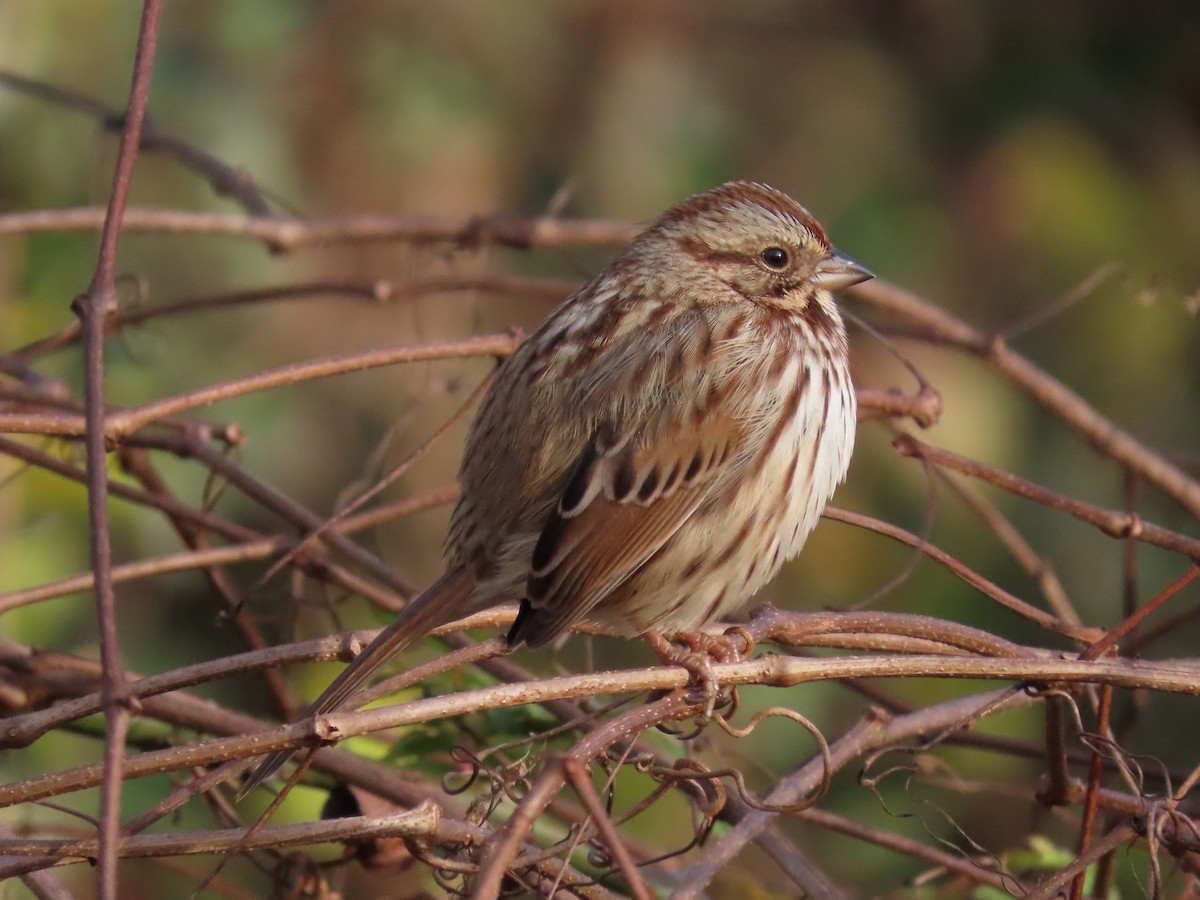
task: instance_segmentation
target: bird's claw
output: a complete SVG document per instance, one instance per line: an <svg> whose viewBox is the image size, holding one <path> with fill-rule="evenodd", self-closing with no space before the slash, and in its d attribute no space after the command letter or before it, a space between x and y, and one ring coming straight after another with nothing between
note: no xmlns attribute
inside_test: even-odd
<svg viewBox="0 0 1200 900"><path fill-rule="evenodd" d="M694 702L704 701L703 719L710 719L718 706L723 707L732 701L731 689L723 689L713 670L714 663L738 662L742 657L742 648L732 634L714 635L699 631L680 632L673 637L681 646L670 641L657 632L649 631L643 636L651 648L664 664L681 666L690 673L689 687L698 688L698 692L689 695L688 699Z"/></svg>

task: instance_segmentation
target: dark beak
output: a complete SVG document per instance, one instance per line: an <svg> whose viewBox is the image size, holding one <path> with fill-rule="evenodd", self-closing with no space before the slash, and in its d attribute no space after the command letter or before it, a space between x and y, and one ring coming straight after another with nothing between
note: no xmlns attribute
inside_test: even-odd
<svg viewBox="0 0 1200 900"><path fill-rule="evenodd" d="M834 250L832 255L818 264L811 279L813 283L820 287L831 290L841 289L873 278L874 274L864 266L850 258Z"/></svg>

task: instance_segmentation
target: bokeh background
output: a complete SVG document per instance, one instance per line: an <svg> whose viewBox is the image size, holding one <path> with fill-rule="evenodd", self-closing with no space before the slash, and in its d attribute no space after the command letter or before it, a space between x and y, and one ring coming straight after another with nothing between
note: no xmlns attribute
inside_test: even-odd
<svg viewBox="0 0 1200 900"><path fill-rule="evenodd" d="M846 253L986 330L1025 321L1106 265L1119 267L1083 300L1013 342L1112 419L1194 472L1200 467L1200 5L1189 3L783 2L317 2L212 2L167 5L149 107L157 125L248 171L284 212L309 217L372 211L461 215L545 212L644 221L685 195L735 177L766 180L802 200ZM128 405L284 363L371 347L534 325L554 303L547 297L464 292L369 303L326 297L162 319L111 342L108 397ZM472 389L486 361L412 365L332 379L227 402L203 414L247 429L241 461L258 476L321 513L419 444ZM442 274L503 273L577 281L605 265L608 250L454 252L382 242L273 254L245 239L128 235L121 248L124 302L152 304L314 279L409 282ZM976 361L897 341L945 398L945 416L926 439L1106 507L1124 503L1122 472ZM125 103L140 5L129 1L0 3L0 65L119 108ZM0 213L105 202L116 143L91 117L0 88ZM926 473L890 451L891 428L866 425L848 482L835 501L919 531L1020 596L1039 602L1035 586L970 514L943 495L930 524ZM87 537L83 489L0 460L0 591L86 571ZM62 328L95 263L95 234L0 236L0 352ZM199 576L172 576L118 590L128 667L147 673L234 650ZM841 606L864 599L909 563L908 553L873 536L828 523L763 597L784 605ZM997 494L993 497L1058 573L1087 623L1110 626L1121 618L1121 546L1064 517ZM877 604L956 618L1019 640L1049 640L925 563ZM5 615L0 629L24 642L95 656L90 597L77 595ZM144 154L135 175L131 205L221 211L237 208L168 158ZM814 855L855 884L893 888L920 870L911 861L811 831ZM368 543L416 579L435 576L446 508L373 533ZM252 597L280 638L327 632L328 616L296 603L297 586L276 578ZM158 518L115 504L114 537L118 562L176 551L176 539ZM87 735L56 735L0 762L7 779L96 757L99 743ZM806 750L783 727L724 752L766 780ZM1181 701L1151 699L1158 726L1133 748L1165 758L1196 743ZM913 389L913 381L872 336L854 332L856 377L865 387ZM461 425L388 494L396 497L451 482L463 436ZM965 830L997 852L1020 840L1031 823L996 817L991 801L958 809ZM806 688L787 700L835 731L862 712L834 688ZM1142 600L1181 572L1180 560L1145 550L1138 574ZM1144 515L1194 535L1197 522L1150 490L1140 491ZM903 831L874 798L847 785L841 811ZM70 350L43 360L39 372L80 384L80 355ZM203 473L169 461L164 469L184 498L199 499ZM232 495L218 509L257 527L278 527ZM1154 656L1189 655L1195 627L1155 646ZM642 658L642 649L598 642L604 665ZM889 685L897 697L954 691L953 685ZM140 877L170 893L174 875L145 866ZM154 784L130 787L131 811L156 797ZM329 670L296 673L302 690L317 691ZM378 618L351 603L342 621L364 625ZM1037 739L1034 715L1010 731ZM213 688L226 701L247 685ZM752 859L732 879L758 875Z"/></svg>

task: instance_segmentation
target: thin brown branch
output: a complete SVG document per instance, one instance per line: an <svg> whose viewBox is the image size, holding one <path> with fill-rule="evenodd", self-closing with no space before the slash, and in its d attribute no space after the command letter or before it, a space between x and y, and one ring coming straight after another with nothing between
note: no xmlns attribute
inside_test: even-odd
<svg viewBox="0 0 1200 900"><path fill-rule="evenodd" d="M676 666L546 678L521 684L505 684L358 712L340 711L271 730L142 754L126 762L125 777L139 777L241 757L250 758L293 746L336 743L350 737L477 712L551 700L682 688L689 682L690 672ZM1116 687L1137 688L1200 696L1200 668L1174 663L1117 660L1013 659L935 656L910 656L804 659L767 656L744 662L713 665L713 676L723 685L757 684L781 687L849 678L965 678L1027 683L1111 684ZM85 766L0 786L0 807L44 798L94 785L101 770L95 766Z"/></svg>
<svg viewBox="0 0 1200 900"><path fill-rule="evenodd" d="M213 235L256 240L285 252L316 245L361 242L399 242L415 244L449 244L465 248L499 245L520 249L592 246L621 246L632 240L642 229L626 222L582 219L570 220L548 217L527 218L504 215L484 215L465 219L409 215L358 215L305 220L233 214L199 213L177 209L128 209L123 227L126 232L171 235ZM103 210L96 206L16 212L0 215L0 235L98 230L103 222Z"/></svg>
<svg viewBox="0 0 1200 900"><path fill-rule="evenodd" d="M299 541L294 535L275 535L232 545L178 553L113 567L113 580L115 584L135 581L156 575L266 559L298 545ZM0 594L0 614L15 608L90 589L94 583L94 574L90 572L32 587ZM431 508L452 502L457 493L457 488L447 488L421 497L406 505L413 511ZM357 517L340 522L341 533L352 533L366 527ZM396 516L393 508L365 514L363 518L378 519L386 512L388 518ZM371 598L384 601L385 607L395 610L399 608L388 594ZM297 558L294 563L302 569L310 561ZM309 574L329 573L329 569L323 566L319 572L315 570Z"/></svg>
<svg viewBox="0 0 1200 900"><path fill-rule="evenodd" d="M941 395L931 388L924 387L914 396L908 396L895 391L883 391L863 388L859 387L857 393L859 419L864 420L882 417L906 417L912 419L920 428L927 428L937 423L941 416L943 407Z"/></svg>
<svg viewBox="0 0 1200 900"><path fill-rule="evenodd" d="M567 781L567 770L562 759L545 767L505 825L484 847L477 881L472 892L473 898L490 898L498 895L505 873L519 866L516 860L517 854L528 833L541 813ZM693 715L703 709L703 703L688 703L677 690L667 697L626 713L602 725L579 741L569 754L570 758L585 764L619 741L640 733L648 727Z"/></svg>
<svg viewBox="0 0 1200 900"><path fill-rule="evenodd" d="M98 861L98 895L101 900L115 900L118 896L118 862L122 772L125 738L130 717L116 619L116 607L111 575L112 549L107 507L108 489L105 435L106 426L104 348L106 317L116 309L115 266L125 207L141 136L155 53L162 0L144 0L133 68L133 79L113 182L105 215L96 267L86 293L71 304L81 323L84 344L86 445L90 550L95 577L95 600L103 671L102 694L106 728L103 781L101 788Z"/></svg>
<svg viewBox="0 0 1200 900"><path fill-rule="evenodd" d="M391 296L392 288L388 282L380 280L368 285L352 283L328 282L316 282L225 293L209 297L193 297L166 303L123 309L106 322L108 335L118 333L124 329L163 317L225 307L317 297L327 298L341 296L382 302ZM25 345L0 357L6 368L13 369L26 365L40 357L72 345L79 337L78 324L72 324L53 334Z"/></svg>
<svg viewBox="0 0 1200 900"><path fill-rule="evenodd" d="M923 646L940 646L943 653L954 652L1013 658L1021 658L1044 653L1048 656L1059 655L1046 651L1034 650L996 637L987 632L954 622L928 616L869 611L786 611L769 604L764 604L751 613L751 621L745 629L758 644L766 642L788 646L855 646L857 637L886 636L921 641ZM839 638L836 642L819 641L821 637ZM911 653L913 645L907 646Z"/></svg>
<svg viewBox="0 0 1200 900"><path fill-rule="evenodd" d="M436 834L441 812L435 804L427 802L414 809L382 816L359 816L307 823L263 827L243 843L244 829L240 828L190 833L124 837L119 850L121 858L156 857L179 855L220 854L235 850L248 850L385 838L428 837ZM95 858L98 851L97 840L0 840L0 854L15 856L41 856L85 862Z"/></svg>
<svg viewBox="0 0 1200 900"><path fill-rule="evenodd" d="M1102 779L1104 772L1102 754L1099 747L1094 749L1090 765L1087 789L1084 799L1084 807L1079 836L1079 856L1086 855L1093 841ZM1097 732L1101 735L1109 734L1110 718L1113 690L1107 685L1100 688L1100 704L1097 714ZM1071 900L1081 900L1084 888L1084 871L1080 870L1072 881L1071 890Z"/></svg>
<svg viewBox="0 0 1200 900"><path fill-rule="evenodd" d="M403 363L477 356L507 356L520 343L517 335L509 333L418 345L406 345L293 364L231 380L113 413L108 419L105 434L106 439L112 446L139 429L173 415L260 390L298 383L307 380ZM0 414L0 431L43 434L81 435L86 432L86 424L80 417L50 414L5 414Z"/></svg>
<svg viewBox="0 0 1200 900"><path fill-rule="evenodd" d="M0 750L25 747L52 730L101 710L100 694L94 691L80 694L74 689L79 678L90 684L98 680L99 670L94 662L69 655L27 647L0 637L0 661L11 675L39 686L48 699L71 695L72 699L20 714L9 714L0 728ZM237 675L305 662L353 659L378 631L371 630L350 632L231 655L147 676L126 673L131 698L140 700ZM357 705L363 705L445 670L480 660L504 651L503 642L485 641L439 656L436 660L385 680L356 697ZM472 616L434 630L436 635L500 624L511 624L516 611L511 607ZM63 679L72 682L68 689Z"/></svg>
<svg viewBox="0 0 1200 900"><path fill-rule="evenodd" d="M181 456L197 459L211 471L263 507L304 531L313 532L319 530L325 519L292 499L281 491L253 476L211 445L202 434L192 434L145 437L146 445L167 450ZM420 585L335 528L321 534L321 543L361 566L383 584L406 598L420 591Z"/></svg>
<svg viewBox="0 0 1200 900"><path fill-rule="evenodd" d="M861 527L893 539L918 550L969 585L1016 614L1048 630L1069 636L1077 640L1089 642L1100 636L1095 629L1084 629L1069 624L1029 604L985 578L939 548L919 537L899 527L872 517L828 505L822 515L826 518Z"/></svg>
<svg viewBox="0 0 1200 900"><path fill-rule="evenodd" d="M908 435L901 435L892 444L903 455L930 461L934 464L974 477L1055 510L1060 511L1093 525L1109 536L1122 539L1131 538L1188 556L1200 563L1200 540L1183 535L1146 521L1135 513L1111 510L1078 500L1048 489L1015 475L967 458L955 453L923 443Z"/></svg>
<svg viewBox="0 0 1200 900"><path fill-rule="evenodd" d="M310 282L228 292L207 296L181 298L174 301L123 309L108 320L107 327L110 334L160 318L230 307L318 298L325 299L342 297L382 304L398 302L433 294L482 292L558 300L566 297L578 285L572 282L512 276L484 275L461 277L432 277L396 283L386 279L377 279L369 283L326 281ZM71 345L79 339L78 323L73 323L58 332L0 356L5 368L15 370L39 357Z"/></svg>
<svg viewBox="0 0 1200 900"><path fill-rule="evenodd" d="M833 770L839 770L868 753L920 735L955 730L975 721L983 713L1009 709L1036 702L1030 695L1001 690L966 697L903 716L888 718L877 712L868 715L831 744L830 753ZM692 867L677 881L673 896L677 900L687 900L701 896L719 872L773 821L777 813L753 808L741 815L733 829L707 849L703 859ZM766 798L767 803L776 807L790 806L811 793L825 776L827 766L824 760L815 758L777 782L776 787Z"/></svg>
<svg viewBox="0 0 1200 900"><path fill-rule="evenodd" d="M159 131L147 114L142 123L139 148L142 152L159 152L172 157L208 180L217 194L234 197L247 212L258 215L271 215L269 205L246 170L228 165L213 155L180 137ZM127 123L125 114L85 95L10 72L0 71L0 84L31 97L66 108L74 109L90 116L108 130L122 131Z"/></svg>
<svg viewBox="0 0 1200 900"><path fill-rule="evenodd" d="M601 802L591 782L590 769L585 762L573 757L568 757L562 761L564 774L584 803L592 822L605 840L611 854L625 880L629 883L633 896L641 900L651 900L653 895L643 879L625 843L620 836L608 812Z"/></svg>
<svg viewBox="0 0 1200 900"><path fill-rule="evenodd" d="M1081 854L1070 864L1039 883L1034 891L1026 896L1026 900L1054 900L1061 897L1063 888L1079 874L1085 872L1087 868L1106 855L1132 842L1137 836L1135 831L1129 825L1120 825L1091 845L1087 852Z"/></svg>
<svg viewBox="0 0 1200 900"><path fill-rule="evenodd" d="M1038 554L1025 538L994 504L968 481L954 477L940 469L936 469L938 476L981 520L1012 555L1025 571L1035 579L1048 605L1062 621L1081 627L1083 622L1048 559Z"/></svg>
<svg viewBox="0 0 1200 900"><path fill-rule="evenodd" d="M1030 398L1075 430L1100 452L1132 469L1195 516L1200 517L1200 483L1102 415L1076 393L1009 347L1001 340L995 340L913 293L881 279L875 279L851 288L853 295L880 311L923 329L927 339L957 347L984 359Z"/></svg>
<svg viewBox="0 0 1200 900"><path fill-rule="evenodd" d="M972 885L984 885L1019 896L1024 889L1019 879L1009 874L995 871L974 860L960 856L907 837L867 826L853 819L817 808L810 808L795 814L798 819L819 827L855 838L866 843L894 851L957 875Z"/></svg>
<svg viewBox="0 0 1200 900"><path fill-rule="evenodd" d="M766 606L756 614L748 629L758 641L773 641L790 645L811 644L844 648L860 646L863 631L906 639L902 651L924 653L930 645L1010 658L1035 657L1054 658L1057 654L1000 641L983 632L943 620L895 613L785 612ZM235 675L305 661L352 659L378 632L368 629L232 655L146 677L130 676L130 696L141 699ZM8 717L0 731L0 747L23 747L52 729L98 711L99 695L92 694L46 708ZM381 682L358 697L358 706L395 692L451 667L478 660L500 649L489 641L468 646ZM79 672L81 660L44 651L37 651L0 639L0 662L44 682L53 681L59 667ZM434 630L440 634L510 624L516 612L512 606L477 614ZM527 674L518 680L531 681Z"/></svg>
<svg viewBox="0 0 1200 900"><path fill-rule="evenodd" d="M1134 633L1140 624L1160 609L1200 576L1200 566L1194 566L1177 578L1157 595L1125 619L1116 627L1090 647L1085 655L1086 658L1097 658L1106 653L1126 637Z"/></svg>
<svg viewBox="0 0 1200 900"><path fill-rule="evenodd" d="M153 574L267 557L274 552L294 546L297 539L293 536L284 537L264 536L218 517L120 483L111 483L110 494L185 518L197 526L242 543L238 546L174 555L141 563L133 563L114 568L114 578L123 581ZM312 548L292 562L294 566L313 578L330 583L362 596L381 608L396 612L402 605L402 598L419 588L414 584L393 593L331 562L321 548ZM416 511L452 502L458 493L457 488L447 487L418 497L394 502L346 520L338 530L339 539L352 549L355 545L343 536ZM86 589L94 583L94 575L88 574L0 595L0 611ZM26 460L77 481L84 481L81 471L38 452L0 438L0 451ZM408 583L363 550L363 558L389 572L388 579L401 586Z"/></svg>

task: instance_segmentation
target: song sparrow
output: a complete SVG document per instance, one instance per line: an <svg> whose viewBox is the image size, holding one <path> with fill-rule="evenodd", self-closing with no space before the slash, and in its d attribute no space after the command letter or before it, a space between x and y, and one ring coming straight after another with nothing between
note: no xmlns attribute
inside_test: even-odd
<svg viewBox="0 0 1200 900"><path fill-rule="evenodd" d="M648 228L604 271L568 298L501 366L472 424L460 470L462 493L446 539L447 570L352 662L309 709L309 716L337 709L382 663L435 626L501 602L520 600L520 612L508 635L509 645L541 646L581 621L617 634L674 633L718 619L747 601L800 548L848 466L855 434L856 412L844 325L829 291L871 278L867 269L833 251L821 226L794 200L765 184L734 182L685 199ZM294 751L270 755L242 788L244 792L276 770Z"/></svg>

